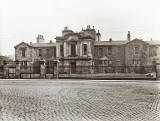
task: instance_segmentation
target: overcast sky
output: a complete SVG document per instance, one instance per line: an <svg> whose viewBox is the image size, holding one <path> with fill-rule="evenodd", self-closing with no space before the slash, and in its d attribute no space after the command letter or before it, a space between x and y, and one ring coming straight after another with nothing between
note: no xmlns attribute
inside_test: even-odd
<svg viewBox="0 0 160 121"><path fill-rule="evenodd" d="M95 26L95 29L99 29L102 35L102 40L109 40L110 37L114 40L126 40L127 31L131 31L131 39L138 38L145 40L150 40L151 37L154 40L160 40L160 0L0 0L0 52L4 55L14 54L14 46L22 41L27 42L36 42L36 38L37 34L43 34L46 42L50 40L56 41L53 39L60 34L65 25L66 26L75 31L80 31L82 27L86 27L88 25Z"/></svg>

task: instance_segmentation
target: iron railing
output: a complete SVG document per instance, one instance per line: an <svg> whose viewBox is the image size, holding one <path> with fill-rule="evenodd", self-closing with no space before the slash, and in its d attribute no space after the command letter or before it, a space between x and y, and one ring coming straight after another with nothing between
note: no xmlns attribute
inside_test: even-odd
<svg viewBox="0 0 160 121"><path fill-rule="evenodd" d="M57 75L57 71L58 69L58 74L91 74L108 73L128 73L145 74L155 72L156 72L156 68L154 65L148 66L93 66L95 65L89 66L79 66L77 65L73 67L74 66L65 66L61 65L57 66L57 64L53 64L52 66L46 66L45 69L46 77L44 78L55 78ZM40 65L36 65L38 66L21 66L19 71L15 66L8 67L8 76L7 78L40 78L41 76L41 72ZM5 77L4 72L4 66L0 66L0 78ZM17 72L21 76L17 77Z"/></svg>

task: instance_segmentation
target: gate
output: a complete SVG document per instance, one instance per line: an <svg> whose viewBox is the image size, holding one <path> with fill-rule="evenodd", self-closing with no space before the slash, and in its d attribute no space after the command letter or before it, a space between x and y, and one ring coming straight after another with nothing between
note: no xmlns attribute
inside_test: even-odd
<svg viewBox="0 0 160 121"><path fill-rule="evenodd" d="M49 78L54 78L55 74L55 70L57 66L57 63L54 61L47 61L46 64L46 68L45 66L46 70L46 73L45 78L49 79L47 78L51 79Z"/></svg>
<svg viewBox="0 0 160 121"><path fill-rule="evenodd" d="M4 78L4 70L3 66L0 66L0 78Z"/></svg>
<svg viewBox="0 0 160 121"><path fill-rule="evenodd" d="M16 67L15 66L13 67L8 67L8 78L11 79L15 79L16 77Z"/></svg>

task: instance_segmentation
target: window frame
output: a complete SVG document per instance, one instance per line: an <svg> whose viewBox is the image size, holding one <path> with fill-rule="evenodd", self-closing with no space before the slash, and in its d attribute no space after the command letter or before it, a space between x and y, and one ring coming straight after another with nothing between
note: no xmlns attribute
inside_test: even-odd
<svg viewBox="0 0 160 121"><path fill-rule="evenodd" d="M139 44L138 46L137 44L134 48L134 52L136 55L139 54L140 50Z"/></svg>
<svg viewBox="0 0 160 121"><path fill-rule="evenodd" d="M98 53L99 57L103 57L103 47L99 47L98 49Z"/></svg>
<svg viewBox="0 0 160 121"><path fill-rule="evenodd" d="M71 43L70 47L71 53L70 53L72 57L75 57L76 55L76 44L72 43Z"/></svg>
<svg viewBox="0 0 160 121"><path fill-rule="evenodd" d="M87 44L83 44L82 46L83 50L83 55L87 55L87 53L88 49Z"/></svg>
<svg viewBox="0 0 160 121"><path fill-rule="evenodd" d="M109 46L108 49L108 55L112 55L112 46Z"/></svg>
<svg viewBox="0 0 160 121"><path fill-rule="evenodd" d="M64 47L61 43L60 48L60 56L63 57L64 55Z"/></svg>
<svg viewBox="0 0 160 121"><path fill-rule="evenodd" d="M24 48L22 48L22 57L26 57L26 51L25 53L26 49Z"/></svg>
<svg viewBox="0 0 160 121"><path fill-rule="evenodd" d="M39 53L39 57L43 56L42 55L42 49L38 49Z"/></svg>

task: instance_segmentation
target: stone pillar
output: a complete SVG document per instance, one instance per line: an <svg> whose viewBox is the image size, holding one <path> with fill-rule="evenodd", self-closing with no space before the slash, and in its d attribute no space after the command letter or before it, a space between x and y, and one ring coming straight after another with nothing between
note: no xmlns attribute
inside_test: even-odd
<svg viewBox="0 0 160 121"><path fill-rule="evenodd" d="M160 63L157 63L156 66L156 78L159 79L160 79Z"/></svg>
<svg viewBox="0 0 160 121"><path fill-rule="evenodd" d="M94 63L92 59L91 64L91 74L94 74Z"/></svg>
<svg viewBox="0 0 160 121"><path fill-rule="evenodd" d="M6 64L4 64L3 69L4 74L3 72L3 74L5 79L9 78L8 77L8 65Z"/></svg>
<svg viewBox="0 0 160 121"><path fill-rule="evenodd" d="M40 75L42 79L44 79L46 75L46 68L45 64L41 64L40 69Z"/></svg>
<svg viewBox="0 0 160 121"><path fill-rule="evenodd" d="M94 73L94 69L93 68L95 67L91 66L90 69L90 73L93 74Z"/></svg>
<svg viewBox="0 0 160 121"><path fill-rule="evenodd" d="M21 75L21 67L20 69L21 65L20 64L16 64L16 70L15 68L16 78L20 79L18 78L22 78L20 77Z"/></svg>
<svg viewBox="0 0 160 121"><path fill-rule="evenodd" d="M64 61L64 72L65 74L69 74L70 72L70 65L69 61Z"/></svg>
<svg viewBox="0 0 160 121"><path fill-rule="evenodd" d="M56 57L60 57L60 43L57 43L56 46Z"/></svg>
<svg viewBox="0 0 160 121"><path fill-rule="evenodd" d="M64 57L68 56L67 55L67 49L66 42L64 42Z"/></svg>

